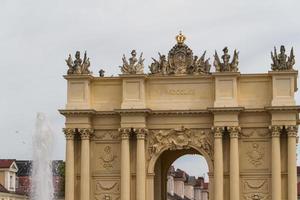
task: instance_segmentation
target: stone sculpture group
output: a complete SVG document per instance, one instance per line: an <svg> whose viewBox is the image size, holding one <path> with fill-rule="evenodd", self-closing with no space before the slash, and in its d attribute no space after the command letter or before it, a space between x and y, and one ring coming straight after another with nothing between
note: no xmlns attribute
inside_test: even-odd
<svg viewBox="0 0 300 200"><path fill-rule="evenodd" d="M186 38L181 32L176 37L177 44L169 51L168 56L158 53L159 57L158 59L152 58L153 62L149 66L150 75L188 75L211 74L211 65L209 62L209 58L205 58L206 54L206 50L200 57L193 55L193 52L184 42ZM231 57L228 52L228 47L223 48L223 54L220 58L216 50L215 52L213 64L215 68L215 72L238 72L239 58L239 52L234 49L232 60L230 61ZM270 68L274 71L292 71L295 63L295 55L294 57L293 47L290 52L290 56L287 56L285 52L285 48L282 44L280 48L280 52L278 55L275 46L274 48L274 52L271 52L272 63ZM136 50L131 50L131 56L128 60L124 54L122 60L123 64L120 67L122 74L144 74L144 63L143 52L137 59L137 54ZM83 60L81 59L79 50L75 54L75 60L73 61L70 54L66 62L69 67L68 71L68 75L73 74L77 75L80 74L91 74L90 68L90 62L85 51ZM104 71L101 70L100 77L104 77Z"/></svg>

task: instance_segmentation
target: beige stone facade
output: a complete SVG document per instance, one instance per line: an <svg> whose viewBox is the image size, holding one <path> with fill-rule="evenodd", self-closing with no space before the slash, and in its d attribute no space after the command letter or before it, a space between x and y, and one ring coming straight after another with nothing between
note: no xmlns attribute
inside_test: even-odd
<svg viewBox="0 0 300 200"><path fill-rule="evenodd" d="M166 200L167 172L171 164L179 157L186 154L199 154L205 157L209 167L209 189L210 199L217 200L262 199L283 200L293 200L297 198L296 143L299 107L295 103L294 95L297 89L297 71L272 71L267 73L257 74L242 74L238 72L217 72L209 74L189 75L158 75L130 74L117 77L97 77L85 74L73 74L65 76L68 86L66 108L60 111L66 118L66 126L64 130L66 137L66 200L116 200Z"/></svg>

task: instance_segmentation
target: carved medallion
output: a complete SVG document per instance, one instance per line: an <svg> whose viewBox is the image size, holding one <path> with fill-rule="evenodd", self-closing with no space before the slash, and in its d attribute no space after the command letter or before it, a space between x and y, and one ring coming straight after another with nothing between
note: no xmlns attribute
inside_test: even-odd
<svg viewBox="0 0 300 200"><path fill-rule="evenodd" d="M186 74L187 72L187 68L191 66L193 63L193 53L191 49L186 45L183 42L182 44L178 43L169 51L168 58L170 68L174 74Z"/></svg>
<svg viewBox="0 0 300 200"><path fill-rule="evenodd" d="M256 167L260 165L262 165L265 154L264 156L264 148L259 145L260 144L255 143L254 142L248 151L247 154L249 162Z"/></svg>
<svg viewBox="0 0 300 200"><path fill-rule="evenodd" d="M102 165L106 170L107 168L107 170L112 168L113 167L113 163L114 161L117 157L112 151L112 150L111 146L106 146L104 149L104 150L103 154L99 157L103 164Z"/></svg>

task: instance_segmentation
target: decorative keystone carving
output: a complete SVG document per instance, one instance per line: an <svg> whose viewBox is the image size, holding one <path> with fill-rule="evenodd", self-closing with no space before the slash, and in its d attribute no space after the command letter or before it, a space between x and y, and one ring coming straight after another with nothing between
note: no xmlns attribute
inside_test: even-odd
<svg viewBox="0 0 300 200"><path fill-rule="evenodd" d="M271 125L273 126L269 126L269 130L270 130L272 138L273 137L279 137L280 136L282 129L283 131L283 126Z"/></svg>
<svg viewBox="0 0 300 200"><path fill-rule="evenodd" d="M287 135L290 137L297 137L298 130L298 126L294 125L296 126L285 126L286 132L287 130Z"/></svg>
<svg viewBox="0 0 300 200"><path fill-rule="evenodd" d="M145 139L146 135L147 137L148 131L148 130L144 128L140 128L138 129L134 129L134 131L136 134L137 139L141 139L141 140Z"/></svg>
<svg viewBox="0 0 300 200"><path fill-rule="evenodd" d="M197 147L204 150L212 159L213 157L213 144L211 134L198 130L194 130L186 128L182 126L182 127L178 129L164 130L151 130L148 135L149 137L148 142L148 146L150 158L154 155L162 151L162 149L167 148L171 150L184 149L188 149L192 146Z"/></svg>
<svg viewBox="0 0 300 200"><path fill-rule="evenodd" d="M136 54L136 50L132 50L131 53L132 57L129 58L129 63L127 60L124 54L123 55L122 62L123 60L123 64L124 65L120 66L122 74L143 74L144 72L143 73L144 67L144 63L143 65L144 59L142 57L143 53L141 53L139 59L136 58L137 52Z"/></svg>
<svg viewBox="0 0 300 200"><path fill-rule="evenodd" d="M129 139L130 136L133 130L130 128L119 128L119 131L121 135L121 139Z"/></svg>
<svg viewBox="0 0 300 200"><path fill-rule="evenodd" d="M176 37L177 44L169 51L168 55L168 59L166 59L166 56L159 53L159 60L152 58L153 62L149 67L151 74L171 75L174 74L178 75L187 74L209 74L211 66L209 63L209 59L205 59L205 51L199 59L198 56L194 56L192 51L184 42L186 38L181 32Z"/></svg>
<svg viewBox="0 0 300 200"><path fill-rule="evenodd" d="M74 140L75 135L76 133L76 129L72 128L63 128L63 131L67 140Z"/></svg>
<svg viewBox="0 0 300 200"><path fill-rule="evenodd" d="M223 132L225 131L225 127L219 127L215 126L217 127L212 127L212 132L214 133L214 137L217 138L222 138Z"/></svg>
<svg viewBox="0 0 300 200"><path fill-rule="evenodd" d="M277 55L276 47L274 47L274 52L275 53L271 52L272 63L273 62L271 65L271 69L274 71L289 71L294 70L293 67L293 66L295 63L295 58L293 50L293 48L291 48L290 54L289 58L285 53L285 49L284 45L281 45L280 49L280 53L278 54Z"/></svg>
<svg viewBox="0 0 300 200"><path fill-rule="evenodd" d="M221 62L216 50L215 52L214 59L215 57L214 63L215 69L216 67L216 72L238 72L238 63L239 65L238 56L239 52L236 50L234 50L234 53L233 58L231 64L230 61L230 56L228 53L228 49L226 46L223 50L224 53L221 58L222 58L223 62Z"/></svg>
<svg viewBox="0 0 300 200"><path fill-rule="evenodd" d="M80 51L76 51L75 56L75 60L73 61L70 53L69 56L67 60L65 60L69 68L67 72L68 75L74 74L78 75L79 74L91 74L91 71L89 70L90 64L89 58L87 57L87 53L85 52L83 60L81 59L80 55Z"/></svg>
<svg viewBox="0 0 300 200"><path fill-rule="evenodd" d="M238 126L230 126L232 127L227 127L227 131L228 131L231 138L238 138L239 137L239 133L241 133L241 128Z"/></svg>
<svg viewBox="0 0 300 200"><path fill-rule="evenodd" d="M78 131L80 135L82 141L83 140L89 140L93 134L94 132L94 130L90 128L79 128Z"/></svg>

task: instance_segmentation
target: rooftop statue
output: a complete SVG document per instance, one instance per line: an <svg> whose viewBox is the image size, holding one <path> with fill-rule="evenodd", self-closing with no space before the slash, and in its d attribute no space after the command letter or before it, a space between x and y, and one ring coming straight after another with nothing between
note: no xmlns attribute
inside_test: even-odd
<svg viewBox="0 0 300 200"><path fill-rule="evenodd" d="M282 44L280 48L280 52L281 53L277 54L276 47L274 47L274 52L275 53L271 52L271 56L273 63L271 64L273 72L274 71L280 71L289 70L293 70L293 66L295 63L295 58L293 50L293 48L291 48L290 54L289 58L285 53L285 48Z"/></svg>
<svg viewBox="0 0 300 200"><path fill-rule="evenodd" d="M232 61L230 63L230 56L228 53L228 49L226 46L223 50L224 53L221 58L223 61L222 63L216 51L215 52L214 59L215 57L214 63L215 69L216 67L216 72L238 72L238 67L237 67L239 63L238 58L238 54L240 53L235 50L234 49L234 53Z"/></svg>
<svg viewBox="0 0 300 200"><path fill-rule="evenodd" d="M123 55L122 62L123 60L123 64L124 65L120 66L122 74L143 74L144 72L143 73L144 67L144 63L143 65L144 59L142 57L143 53L140 54L139 59L136 58L136 54L137 55L135 50L132 50L131 52L131 56L127 62L127 60L124 54Z"/></svg>
<svg viewBox="0 0 300 200"><path fill-rule="evenodd" d="M85 52L83 60L81 59L80 55L80 51L76 51L75 56L75 60L73 61L70 53L69 56L67 60L65 60L69 68L67 72L68 75L73 74L91 74L91 71L89 70L90 64L89 58L87 58L87 53Z"/></svg>
<svg viewBox="0 0 300 200"><path fill-rule="evenodd" d="M181 32L176 37L177 44L169 51L167 60L166 56L159 53L159 60L152 58L153 62L149 67L151 74L171 75L173 74L177 75L190 74L209 74L211 65L209 63L209 59L205 59L205 52L198 60L198 56L193 56L193 52L184 42L186 38Z"/></svg>

